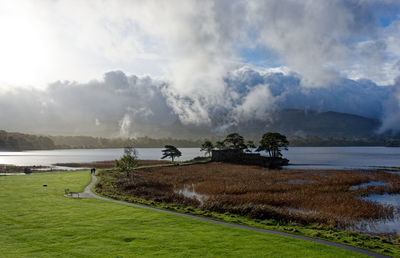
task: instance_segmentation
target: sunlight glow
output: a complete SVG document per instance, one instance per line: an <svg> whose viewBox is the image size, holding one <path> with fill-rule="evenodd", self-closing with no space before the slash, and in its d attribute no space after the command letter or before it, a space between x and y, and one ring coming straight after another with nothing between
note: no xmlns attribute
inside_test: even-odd
<svg viewBox="0 0 400 258"><path fill-rule="evenodd" d="M29 85L40 83L44 80L43 75L50 72L51 64L51 50L46 37L45 27L28 12L21 8L17 8L13 6L1 10L0 21L0 30L2 34L0 42L0 70L2 74L0 82L5 83Z"/></svg>

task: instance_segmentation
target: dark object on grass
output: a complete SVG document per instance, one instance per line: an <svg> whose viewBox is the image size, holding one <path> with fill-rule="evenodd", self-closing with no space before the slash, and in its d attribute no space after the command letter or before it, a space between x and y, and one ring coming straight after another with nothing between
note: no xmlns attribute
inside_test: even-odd
<svg viewBox="0 0 400 258"><path fill-rule="evenodd" d="M32 172L33 171L29 168L28 167L24 168L24 173L27 174L31 174Z"/></svg>
<svg viewBox="0 0 400 258"><path fill-rule="evenodd" d="M206 161L210 159L207 157L198 156L196 157L195 157L191 160L196 161Z"/></svg>
<svg viewBox="0 0 400 258"><path fill-rule="evenodd" d="M65 189L65 195L70 197L74 197L74 195L78 198L80 198L79 194L81 193L77 192L72 192L68 189Z"/></svg>
<svg viewBox="0 0 400 258"><path fill-rule="evenodd" d="M44 184L43 187L47 187L47 184Z"/></svg>

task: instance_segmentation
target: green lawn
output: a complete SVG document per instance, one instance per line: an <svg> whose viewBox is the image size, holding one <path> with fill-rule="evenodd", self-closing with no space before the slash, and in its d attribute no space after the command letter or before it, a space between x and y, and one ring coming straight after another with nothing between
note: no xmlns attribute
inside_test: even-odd
<svg viewBox="0 0 400 258"><path fill-rule="evenodd" d="M0 176L0 257L7 257L100 257L165 256L179 257L196 256L221 256L240 257L245 256L258 257L263 256L286 257L310 257L314 256L323 257L345 257L362 256L355 253L311 242L222 226L158 212L135 208L94 199L72 199L64 197L64 189L68 188L72 191L82 191L90 180L90 174L87 170L82 172L67 172L35 174L24 176ZM47 189L42 185L47 184Z"/></svg>

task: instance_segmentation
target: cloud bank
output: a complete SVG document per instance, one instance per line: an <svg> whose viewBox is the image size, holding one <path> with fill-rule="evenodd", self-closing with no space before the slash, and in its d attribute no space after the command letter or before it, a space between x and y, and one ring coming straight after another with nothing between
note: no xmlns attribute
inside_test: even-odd
<svg viewBox="0 0 400 258"><path fill-rule="evenodd" d="M197 102L196 98L177 98L177 90L166 81L146 76L127 75L119 70L106 73L103 80L86 83L66 82L56 82L48 86L45 90L19 89L0 94L0 120L4 129L12 131L22 131L56 134L93 135L114 137L118 136L131 137L147 135L158 136L177 136L177 129L198 130L206 129L218 133L223 133L232 126L249 121L269 122L271 112L287 109L294 109L342 112L386 120L384 129L396 129L399 119L398 115L392 116L399 110L398 101L398 90L397 86L379 86L371 81L342 79L337 85L321 88L305 88L301 86L301 81L297 74L260 69L248 66L243 66L228 73L224 78L225 90L222 94L221 105L210 103L204 106ZM194 113L195 109L204 110L205 114ZM201 122L197 122L202 115L208 118Z"/></svg>
<svg viewBox="0 0 400 258"><path fill-rule="evenodd" d="M4 71L0 79L0 125L3 129L58 134L89 134L111 136L168 135L167 131L183 127L192 132L201 127L221 132L238 123L253 120L268 121L270 113L280 109L291 108L344 112L381 119L383 123L382 130L399 130L397 113L400 101L396 79L400 74L400 49L397 43L400 37L399 1L349 0L315 1L248 0L126 1L97 1L43 0L34 5L27 1L12 1L0 7L0 24L5 32L4 39L0 44L0 54L8 58L0 60L0 70ZM41 87L26 87L36 83L36 78ZM105 74L103 79L92 80L101 74ZM17 84L25 87L10 87Z"/></svg>

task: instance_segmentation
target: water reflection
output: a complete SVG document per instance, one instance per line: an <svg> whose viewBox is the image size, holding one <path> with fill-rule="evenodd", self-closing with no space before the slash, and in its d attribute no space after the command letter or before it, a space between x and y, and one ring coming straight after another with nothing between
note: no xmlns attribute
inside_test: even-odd
<svg viewBox="0 0 400 258"><path fill-rule="evenodd" d="M366 188L370 186L386 186L390 185L390 183L381 181L369 181L371 182L364 183L357 185L351 186L350 189L353 190L364 188Z"/></svg>
<svg viewBox="0 0 400 258"><path fill-rule="evenodd" d="M181 194L185 197L187 198L191 198L195 199L199 201L201 205L203 205L203 201L207 198L208 198L208 195L202 194L200 194L195 191L194 184L190 185L192 186L185 185L184 188L174 192Z"/></svg>
<svg viewBox="0 0 400 258"><path fill-rule="evenodd" d="M382 205L390 205L395 207L394 215L394 219L385 219L366 221L361 222L356 226L358 230L365 232L382 233L391 233L393 232L400 233L400 194L384 194L380 195L376 194L373 194L366 197L363 197L360 199L376 202Z"/></svg>

